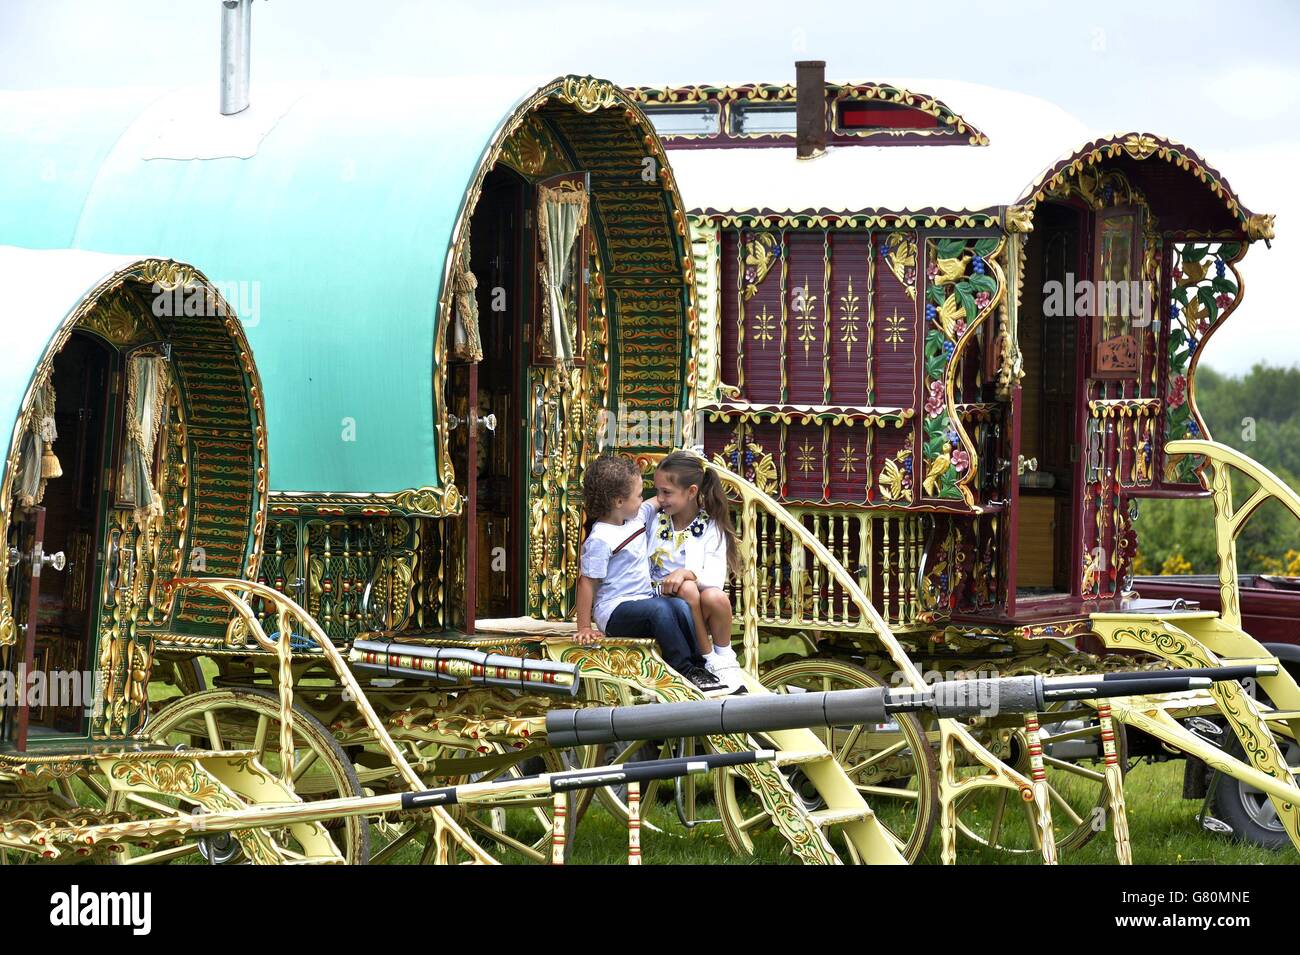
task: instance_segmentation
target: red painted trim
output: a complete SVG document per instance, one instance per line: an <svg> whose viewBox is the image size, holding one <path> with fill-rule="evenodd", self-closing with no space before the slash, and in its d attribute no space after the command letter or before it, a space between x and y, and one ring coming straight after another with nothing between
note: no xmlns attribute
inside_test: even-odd
<svg viewBox="0 0 1300 955"><path fill-rule="evenodd" d="M18 685L18 706L15 742L18 751L25 752L27 748L30 714L26 681L34 662L34 651L37 633L41 568L29 565L29 580L28 601L21 664L22 679ZM32 555L38 547L42 549L45 533L45 508L37 506L27 509L33 520L33 550L23 557L30 562Z"/></svg>
<svg viewBox="0 0 1300 955"><path fill-rule="evenodd" d="M1011 422L1009 430L1009 448L1008 491L1005 522L1005 536L1006 558L1003 579L1006 589L1005 612L1008 617L1014 617L1016 609L1016 594L1018 583L1018 549L1019 529L1018 525L1019 475L1019 459L1021 451L1022 397L1022 387L1018 384L1012 393L1011 412Z"/></svg>

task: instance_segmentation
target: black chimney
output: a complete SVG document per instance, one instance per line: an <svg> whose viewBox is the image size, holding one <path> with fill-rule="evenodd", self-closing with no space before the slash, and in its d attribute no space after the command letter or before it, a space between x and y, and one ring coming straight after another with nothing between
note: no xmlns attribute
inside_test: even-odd
<svg viewBox="0 0 1300 955"><path fill-rule="evenodd" d="M797 61L795 65L796 71L796 146L798 159L814 158L825 152L827 139L825 83L825 61Z"/></svg>

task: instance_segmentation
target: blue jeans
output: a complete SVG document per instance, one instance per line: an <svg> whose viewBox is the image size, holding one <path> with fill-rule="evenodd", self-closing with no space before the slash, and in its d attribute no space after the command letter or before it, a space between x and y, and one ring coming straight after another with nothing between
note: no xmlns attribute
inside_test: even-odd
<svg viewBox="0 0 1300 955"><path fill-rule="evenodd" d="M694 632L693 618L688 604L679 597L659 596L626 601L617 606L608 619L604 632L612 637L654 637L666 662L680 673L689 665L703 666L704 661L698 650Z"/></svg>

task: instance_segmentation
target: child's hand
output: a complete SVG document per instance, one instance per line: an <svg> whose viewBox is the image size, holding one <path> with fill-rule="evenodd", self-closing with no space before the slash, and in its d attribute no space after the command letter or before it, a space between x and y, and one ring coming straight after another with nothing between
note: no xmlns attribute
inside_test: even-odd
<svg viewBox="0 0 1300 955"><path fill-rule="evenodd" d="M580 629L576 631L574 639L577 644L582 645L590 645L600 642L604 636L602 632L595 628L589 627L590 628Z"/></svg>
<svg viewBox="0 0 1300 955"><path fill-rule="evenodd" d="M667 595L676 595L684 581L694 578L694 574L685 569L679 569L670 573L660 581L660 589L662 594Z"/></svg>

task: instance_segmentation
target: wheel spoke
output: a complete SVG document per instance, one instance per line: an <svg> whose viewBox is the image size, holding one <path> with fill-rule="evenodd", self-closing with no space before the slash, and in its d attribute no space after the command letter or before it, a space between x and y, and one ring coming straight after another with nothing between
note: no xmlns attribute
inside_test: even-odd
<svg viewBox="0 0 1300 955"><path fill-rule="evenodd" d="M755 826L768 818L767 813L763 811L742 821L739 827L740 831L747 832Z"/></svg>
<svg viewBox="0 0 1300 955"><path fill-rule="evenodd" d="M437 848L438 836L436 832L429 834L426 844L422 852L417 864L422 866L427 865L433 857Z"/></svg>
<svg viewBox="0 0 1300 955"><path fill-rule="evenodd" d="M390 842L378 853L371 858L370 864L374 865L386 863L400 848L410 841L422 830L413 823L407 830L396 837Z"/></svg>
<svg viewBox="0 0 1300 955"><path fill-rule="evenodd" d="M204 710L203 717L207 730L208 738L211 748L218 751L224 749L216 721L215 713L212 709Z"/></svg>
<svg viewBox="0 0 1300 955"><path fill-rule="evenodd" d="M260 760L265 751L268 733L269 723L269 714L259 714L254 735L253 749Z"/></svg>
<svg viewBox="0 0 1300 955"><path fill-rule="evenodd" d="M1082 823L1083 819L1060 793L1055 787L1048 784L1048 791L1050 799L1064 810L1070 818L1071 824L1076 827Z"/></svg>
<svg viewBox="0 0 1300 955"><path fill-rule="evenodd" d="M1056 734L1043 734L1042 743L1046 746L1062 742L1094 737L1098 737L1100 733L1100 725L1093 725Z"/></svg>
<svg viewBox="0 0 1300 955"><path fill-rule="evenodd" d="M997 846L1008 797L1008 790L1002 786L998 788L996 807L990 830L989 843L991 847Z"/></svg>
<svg viewBox="0 0 1300 955"><path fill-rule="evenodd" d="M855 788L862 794L906 801L919 801L920 792L916 790L861 784L855 784Z"/></svg>
<svg viewBox="0 0 1300 955"><path fill-rule="evenodd" d="M846 760L854 745L861 736L863 728L861 725L856 725L850 732L845 742L837 754L836 759L842 764Z"/></svg>
<svg viewBox="0 0 1300 955"><path fill-rule="evenodd" d="M1103 772L1089 769L1080 765L1044 755L1043 760L1045 764L1087 779L1097 782L1103 782L1105 777Z"/></svg>
<svg viewBox="0 0 1300 955"><path fill-rule="evenodd" d="M146 853L136 856L131 856L123 860L124 865L146 865L157 864L190 855L198 853L199 847L197 842L189 842L184 844Z"/></svg>
<svg viewBox="0 0 1300 955"><path fill-rule="evenodd" d="M1042 847L1042 834L1038 826L1036 804L1030 800L1029 802L1022 802L1022 806L1027 818L1032 844L1035 850L1041 851Z"/></svg>
<svg viewBox="0 0 1300 955"><path fill-rule="evenodd" d="M895 743L888 746L859 763L845 769L846 774L852 776L860 772L864 769L877 763L906 749L908 745L906 739L901 739Z"/></svg>
<svg viewBox="0 0 1300 955"><path fill-rule="evenodd" d="M320 754L315 749L310 749L299 759L295 757L296 763L292 777L292 781L296 783L302 778L305 773L317 760Z"/></svg>
<svg viewBox="0 0 1300 955"><path fill-rule="evenodd" d="M546 862L546 855L534 848L526 845L518 840L488 825L472 814L465 818L471 826L502 846L513 849L527 856L537 862Z"/></svg>

